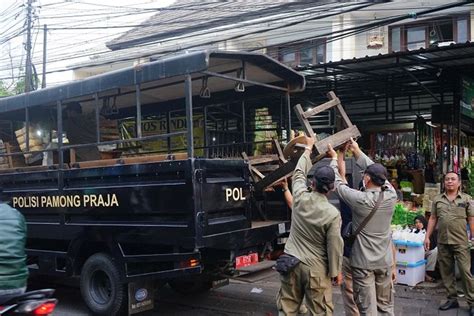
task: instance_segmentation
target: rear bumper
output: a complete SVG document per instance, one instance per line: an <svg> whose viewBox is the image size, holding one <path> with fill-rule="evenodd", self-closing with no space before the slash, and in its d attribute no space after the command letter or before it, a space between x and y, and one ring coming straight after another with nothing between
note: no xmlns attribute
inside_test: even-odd
<svg viewBox="0 0 474 316"><path fill-rule="evenodd" d="M289 232L290 225L290 221L263 221L261 222L252 222L252 226L249 228L242 229L210 235L203 236L199 243L199 248L209 248L231 250L247 248L260 245L275 240L279 237L283 236Z"/></svg>
<svg viewBox="0 0 474 316"><path fill-rule="evenodd" d="M197 267L176 269L161 271L157 271L153 272L136 274L130 275L126 275L122 282L126 283L146 279L168 279L181 277L185 277L191 275L195 275L200 274L202 271L201 265Z"/></svg>

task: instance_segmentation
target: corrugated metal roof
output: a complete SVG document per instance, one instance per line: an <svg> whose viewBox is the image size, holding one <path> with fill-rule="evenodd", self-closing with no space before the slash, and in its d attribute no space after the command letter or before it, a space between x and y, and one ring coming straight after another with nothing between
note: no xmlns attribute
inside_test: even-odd
<svg viewBox="0 0 474 316"><path fill-rule="evenodd" d="M173 5L162 10L143 23L143 26L138 27L126 32L119 37L106 43L107 47L113 50L122 49L136 45L193 32L193 31L204 30L215 27L232 24L258 18L261 18L279 13L297 10L308 6L308 2L286 0L242 1L224 1L206 0L202 1L190 0L179 0Z"/></svg>
<svg viewBox="0 0 474 316"><path fill-rule="evenodd" d="M302 17L306 19L317 19L329 12L336 14L343 8L348 9L360 6L359 2L353 2L343 5L336 1L327 3L316 1L310 3L303 1L298 1L299 8L294 8L295 2L284 6L288 1L279 1L274 2L271 6L265 1L250 6L247 1L231 2L224 2L227 6L240 4L239 11L246 10L250 7L265 8L265 14L247 15L246 20L236 19L232 15L219 22L219 27L202 29L195 20L198 15L200 21L206 21L209 13L220 18L224 16L214 11L198 11L188 16L180 18L178 22L169 17L175 14L173 10L161 12L143 24L150 25L132 29L113 43L118 44L129 40L130 47L120 46L120 49L98 54L86 61L82 61L68 67L73 69L98 66L119 61L124 61L147 57L157 58L185 50L222 49L217 43L224 42L230 37L236 36L251 42L259 40L248 33L268 31L269 23L273 27L301 21ZM295 32L292 40L307 36L304 32L300 34ZM142 36L145 43L134 46L133 40L141 41ZM179 29L182 34L172 36L172 32ZM280 35L282 42L286 42L285 37ZM158 36L162 36L163 40L157 40ZM203 6L206 2L210 4L210 0L205 0ZM154 38L145 38L149 35Z"/></svg>
<svg viewBox="0 0 474 316"><path fill-rule="evenodd" d="M431 70L470 65L474 65L474 43L468 42L441 47L423 48L416 50L390 53L338 61L315 65L301 66L296 69L310 80L322 80L339 81L378 76L385 76L401 74L407 71L412 72Z"/></svg>

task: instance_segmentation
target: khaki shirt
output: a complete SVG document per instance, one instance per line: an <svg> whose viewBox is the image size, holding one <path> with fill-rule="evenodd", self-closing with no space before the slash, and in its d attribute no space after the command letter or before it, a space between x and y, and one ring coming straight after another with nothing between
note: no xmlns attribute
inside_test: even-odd
<svg viewBox="0 0 474 316"><path fill-rule="evenodd" d="M351 266L356 268L372 270L375 269L386 268L392 264L391 221L397 199L396 191L387 180L384 185L388 188L384 192L384 197L379 207L374 215L367 224L357 236L351 251ZM337 166L337 162L334 158L329 165L333 168L336 174L335 188L338 195L352 210L352 215L353 233L370 213L375 205L381 191L380 188L363 191L352 189L346 185L338 172ZM374 163L363 152L356 162L363 171L370 165Z"/></svg>
<svg viewBox="0 0 474 316"><path fill-rule="evenodd" d="M467 235L467 218L473 216L474 216L474 203L472 199L469 195L462 193L458 193L457 197L453 201L449 201L448 196L444 193L434 197L431 216L436 216L438 220L438 243L445 244L465 244L468 242Z"/></svg>
<svg viewBox="0 0 474 316"><path fill-rule="evenodd" d="M341 219L339 211L332 205L329 202L326 196L317 192L311 192L307 186L307 174L312 166L309 154L306 150L299 160L292 179L293 201L292 221L289 238L285 246L285 253L292 255L315 270L331 277L336 277L342 268L343 242L340 232L341 226Z"/></svg>

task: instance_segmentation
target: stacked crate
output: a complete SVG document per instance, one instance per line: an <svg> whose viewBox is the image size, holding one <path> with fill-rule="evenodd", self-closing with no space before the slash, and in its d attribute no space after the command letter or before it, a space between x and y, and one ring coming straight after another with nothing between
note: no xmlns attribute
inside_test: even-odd
<svg viewBox="0 0 474 316"><path fill-rule="evenodd" d="M119 140L120 138L119 130L118 125L118 121L116 120L110 120L102 119L100 122L100 131L101 141L105 142L106 141L110 141Z"/></svg>
<svg viewBox="0 0 474 316"><path fill-rule="evenodd" d="M101 142L120 140L120 136L118 124L118 120L113 120L101 119L100 124L100 138ZM117 158L119 154L115 150L117 149L117 145L102 145L98 146L100 153L101 159L110 159Z"/></svg>
<svg viewBox="0 0 474 316"><path fill-rule="evenodd" d="M396 249L397 283L401 284L405 284L410 286L414 286L424 281L425 277L425 266L426 264L424 247L422 242L415 242L403 240L393 240Z"/></svg>
<svg viewBox="0 0 474 316"><path fill-rule="evenodd" d="M42 138L32 131L30 127L29 134L29 151L40 151L44 149L44 147ZM20 149L23 153L27 151L26 140L26 128L24 127L15 132ZM36 160L42 158L42 153L34 154L26 153L24 155L26 164L32 163Z"/></svg>
<svg viewBox="0 0 474 316"><path fill-rule="evenodd" d="M11 163L10 162L11 160L12 159L7 156L1 156L0 159L0 169L7 169L11 167ZM8 144L4 143L0 138L0 154L5 154L9 153L8 147L7 149Z"/></svg>

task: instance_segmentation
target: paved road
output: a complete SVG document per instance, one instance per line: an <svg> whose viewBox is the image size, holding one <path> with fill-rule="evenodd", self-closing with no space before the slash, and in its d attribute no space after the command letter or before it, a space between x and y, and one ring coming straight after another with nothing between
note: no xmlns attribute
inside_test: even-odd
<svg viewBox="0 0 474 316"><path fill-rule="evenodd" d="M158 292L154 311L142 314L143 316L156 315L200 316L205 315L221 316L230 315L262 315L266 316L277 315L277 311L275 307L275 298L279 285L277 272L269 271L261 275L262 279L252 284L232 281L230 285L214 290L204 294L184 297L176 294L169 287L165 287ZM461 308L457 310L452 310L445 312L439 312L437 307L444 299L443 290L438 286L410 288L405 286L396 286L395 312L397 316L422 316L426 315L453 316L461 316L468 315L465 301L460 299ZM89 314L81 299L79 290L75 287L59 286L57 292L60 303L54 316L81 316ZM334 288L335 315L344 315L341 295L338 288Z"/></svg>

